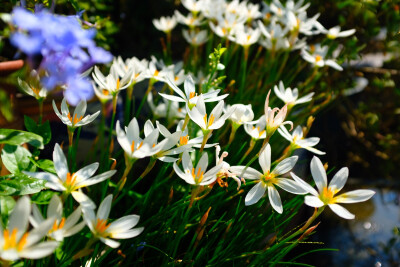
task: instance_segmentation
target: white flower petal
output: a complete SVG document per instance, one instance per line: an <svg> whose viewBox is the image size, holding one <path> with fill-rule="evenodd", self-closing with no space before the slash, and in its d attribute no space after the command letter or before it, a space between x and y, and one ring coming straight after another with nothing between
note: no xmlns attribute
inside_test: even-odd
<svg viewBox="0 0 400 267"><path fill-rule="evenodd" d="M348 211L348 210L341 206L337 204L329 204L330 209L339 216L345 219L354 219L355 217L356 216Z"/></svg>
<svg viewBox="0 0 400 267"><path fill-rule="evenodd" d="M138 221L139 223L140 216L136 215L127 215L118 219L111 223L107 229L107 232L113 233L117 233L122 232L128 230L137 225Z"/></svg>
<svg viewBox="0 0 400 267"><path fill-rule="evenodd" d="M298 156L294 156L287 158L278 163L276 167L273 169L272 173L276 174L277 175L281 175L286 173L290 171L295 165L298 159Z"/></svg>
<svg viewBox="0 0 400 267"><path fill-rule="evenodd" d="M267 143L266 147L261 153L259 157L259 163L262 169L264 174L270 171L271 163L271 147L269 143Z"/></svg>
<svg viewBox="0 0 400 267"><path fill-rule="evenodd" d="M245 198L245 205L248 206L257 203L263 196L266 190L266 187L260 182L261 183L257 183L247 194Z"/></svg>
<svg viewBox="0 0 400 267"><path fill-rule="evenodd" d="M96 206L92 200L90 198L80 191L73 191L75 192L71 192L72 197L81 205L85 208L89 208L94 209Z"/></svg>
<svg viewBox="0 0 400 267"><path fill-rule="evenodd" d="M275 184L278 186L288 192L295 194L305 194L309 192L307 191L297 183L296 182L296 181L285 178L279 178L277 183Z"/></svg>
<svg viewBox="0 0 400 267"><path fill-rule="evenodd" d="M375 193L374 191L370 190L362 189L358 189L360 190L356 190L344 193L340 195L335 198L335 202L340 203L353 203L362 202L367 200L371 198Z"/></svg>
<svg viewBox="0 0 400 267"><path fill-rule="evenodd" d="M311 162L310 167L312 176L315 182L319 192L323 192L323 188L326 187L327 187L327 177L326 172L320 159L314 156Z"/></svg>
<svg viewBox="0 0 400 267"><path fill-rule="evenodd" d="M113 195L111 194L110 194L102 201L98 209L97 214L97 219L106 220L108 219L111 207Z"/></svg>
<svg viewBox="0 0 400 267"><path fill-rule="evenodd" d="M314 207L318 207L316 208L324 206L324 204L319 198L315 196L311 196L307 195L306 197L305 195L304 203L309 206Z"/></svg>
<svg viewBox="0 0 400 267"><path fill-rule="evenodd" d="M268 186L268 194L271 205L275 211L276 211L281 214L282 214L283 210L283 208L279 193L278 192L273 185L272 186Z"/></svg>
<svg viewBox="0 0 400 267"><path fill-rule="evenodd" d="M344 186L347 180L349 173L349 171L347 167L343 167L345 168L340 169L334 176L329 184L329 189L331 189L335 192L337 192L341 190Z"/></svg>
<svg viewBox="0 0 400 267"><path fill-rule="evenodd" d="M107 245L113 248L116 248L120 246L120 243L114 240L107 238L100 237L100 240Z"/></svg>
<svg viewBox="0 0 400 267"><path fill-rule="evenodd" d="M231 166L230 171L235 174L246 179L255 180L259 180L263 174L256 170L250 167L242 166Z"/></svg>
<svg viewBox="0 0 400 267"><path fill-rule="evenodd" d="M139 227L139 228L132 229L124 232L116 233L111 233L111 237L113 238L120 239L125 239L132 238L142 233L144 229L143 227Z"/></svg>
<svg viewBox="0 0 400 267"><path fill-rule="evenodd" d="M68 164L65 156L61 148L57 143L54 148L53 155L54 166L58 176L62 181L65 181L68 171L69 172L68 168Z"/></svg>
<svg viewBox="0 0 400 267"><path fill-rule="evenodd" d="M57 247L58 247L59 243L55 241L50 241L46 242L43 242L37 245L24 249L23 250L19 252L19 256L23 258L34 259L39 259L47 256L53 253Z"/></svg>
<svg viewBox="0 0 400 267"><path fill-rule="evenodd" d="M295 174L291 172L290 174L292 177L298 184L300 186L305 190L313 195L318 197L319 194L318 193L313 187L304 181L296 175Z"/></svg>

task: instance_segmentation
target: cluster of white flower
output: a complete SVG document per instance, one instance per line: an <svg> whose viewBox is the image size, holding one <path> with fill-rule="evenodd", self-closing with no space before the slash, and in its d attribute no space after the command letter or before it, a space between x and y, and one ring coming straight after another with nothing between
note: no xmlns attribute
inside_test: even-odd
<svg viewBox="0 0 400 267"><path fill-rule="evenodd" d="M273 0L269 5L264 2L260 5L238 0L229 2L225 0L187 0L182 2L183 6L191 12L186 16L177 11L169 18L162 17L158 20L153 20L154 26L161 31L170 33L178 23L185 25L190 28L183 31L183 36L190 45L195 46L203 45L209 38L211 31L224 40L228 40L246 48L258 42L262 46L273 53L277 51L284 51L301 50L302 58L317 67L329 66L339 70L343 69L332 59L327 59L327 47L321 47L320 44L307 45L306 37L323 34L330 39L349 36L355 33L354 29L342 31L339 25L327 30L318 20L320 13L308 18L307 10L310 4L304 4L304 0L295 1L291 0L287 1L285 5L278 0Z"/></svg>

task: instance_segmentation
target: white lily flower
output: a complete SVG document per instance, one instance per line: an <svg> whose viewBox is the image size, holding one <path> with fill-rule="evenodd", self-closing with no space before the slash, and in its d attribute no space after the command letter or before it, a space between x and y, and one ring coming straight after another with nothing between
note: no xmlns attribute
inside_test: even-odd
<svg viewBox="0 0 400 267"><path fill-rule="evenodd" d="M233 32L231 36L228 37L230 40L246 48L247 48L251 45L257 42L261 34L261 33L260 29L256 28L257 29L247 28L236 28Z"/></svg>
<svg viewBox="0 0 400 267"><path fill-rule="evenodd" d="M68 218L63 217L63 206L61 200L57 195L53 195L47 208L47 218L51 218L55 219L53 226L50 230L47 235L52 238L60 242L66 237L74 235L83 229L85 225L85 221L78 222L81 217L82 209L80 205L74 212L72 212ZM36 204L33 204L32 216L29 218L32 225L36 228L40 226L45 220Z"/></svg>
<svg viewBox="0 0 400 267"><path fill-rule="evenodd" d="M64 194L71 194L75 200L83 206L89 206L94 207L94 203L79 189L99 183L109 178L116 173L116 170L111 170L95 176L93 175L99 167L99 163L93 163L81 169L74 173L70 173L69 170L67 160L60 146L56 143L53 153L53 159L54 165L57 175L46 172L23 172L28 175L35 178L47 181L46 186L47 187L56 191L66 192Z"/></svg>
<svg viewBox="0 0 400 267"><path fill-rule="evenodd" d="M205 18L201 15L199 16L195 16L191 13L190 13L186 16L182 15L179 11L175 10L175 13L174 13L178 22L182 24L186 25L191 28L193 28L199 26L203 23L203 18Z"/></svg>
<svg viewBox="0 0 400 267"><path fill-rule="evenodd" d="M285 121L286 116L287 112L287 104L283 107L281 109L277 108L271 109L269 106L269 96L271 91L269 91L269 92L266 99L265 106L266 130L267 134L268 137L272 136L275 131L282 125L286 125L287 124L291 125L291 130L293 127L293 123L290 121ZM278 112L276 116L275 117L275 112Z"/></svg>
<svg viewBox="0 0 400 267"><path fill-rule="evenodd" d="M291 47L289 41L286 36L288 31L288 28L286 28L282 29L282 26L274 21L273 21L268 25L268 29L261 21L258 21L258 25L261 32L265 38L260 40L260 44L264 47L270 50L276 51L279 50L285 50Z"/></svg>
<svg viewBox="0 0 400 267"><path fill-rule="evenodd" d="M237 126L239 126L248 122L252 121L254 118L254 113L253 113L251 104L246 105L240 104L235 104L231 106L227 105L227 112L231 114L228 119L229 119ZM230 111L232 108L233 112L231 113Z"/></svg>
<svg viewBox="0 0 400 267"><path fill-rule="evenodd" d="M329 29L322 32L322 33L326 34L329 39L334 39L338 38L347 37L352 35L357 31L354 29L347 30L345 31L341 31L341 27L340 26L336 26Z"/></svg>
<svg viewBox="0 0 400 267"><path fill-rule="evenodd" d="M242 16L246 16L248 22L262 17L262 13L260 11L260 5L258 4L248 3L245 1L243 2L242 2L245 6L246 8L241 9L242 13Z"/></svg>
<svg viewBox="0 0 400 267"><path fill-rule="evenodd" d="M278 129L278 131L281 135L283 137L289 141L296 148L303 148L311 152L320 155L322 155L326 154L326 153L316 149L312 146L319 144L320 138L316 137L304 138L303 136L303 132L301 126L297 126L291 135L286 128L282 126Z"/></svg>
<svg viewBox="0 0 400 267"><path fill-rule="evenodd" d="M276 84L274 87L274 91L278 98L280 98L284 103L290 105L288 106L292 107L297 104L300 104L308 102L312 100L312 96L314 95L314 91L300 98L297 97L299 97L298 90L297 88L292 89L289 87L285 89L285 87L282 81L280 81L278 87Z"/></svg>
<svg viewBox="0 0 400 267"><path fill-rule="evenodd" d="M40 78L36 71L32 70L30 74L31 82L28 84L27 82L23 81L18 77L17 79L20 87L25 93L36 98L38 100L42 100L46 98L47 96L48 90L40 85Z"/></svg>
<svg viewBox="0 0 400 267"><path fill-rule="evenodd" d="M193 13L196 14L201 11L202 11L204 3L204 1L202 0L182 0L181 2L183 6Z"/></svg>
<svg viewBox="0 0 400 267"><path fill-rule="evenodd" d="M234 112L235 108L228 110L223 116L222 114L224 105L224 101L222 100L214 107L209 116L208 116L203 98L203 95L200 95L196 104L197 105L190 110L189 108L187 111L192 121L193 121L204 131L214 130L222 127L225 122L231 115Z"/></svg>
<svg viewBox="0 0 400 267"><path fill-rule="evenodd" d="M150 61L148 67L145 71L145 74L144 74L146 78L156 80L154 81L158 81L165 82L165 79L168 75L168 69L164 66L160 71L157 67L157 62L153 61Z"/></svg>
<svg viewBox="0 0 400 267"><path fill-rule="evenodd" d="M162 141L158 143L159 130L153 126L150 120L146 121L144 128L145 139L141 139L139 135L140 131L138 123L136 119L137 118L133 118L126 128L125 126L125 131L121 129L119 120L117 122L116 127L117 139L120 145L125 152L125 155L130 159L136 159L153 156L163 150L164 147L170 144L170 140L167 138Z"/></svg>
<svg viewBox="0 0 400 267"><path fill-rule="evenodd" d="M320 33L324 31L325 29L317 20L320 15L319 13L315 15L311 18L308 18L306 12L301 12L297 14L296 13L292 11L287 11L286 15L282 21L283 25L286 25L289 29L290 30L288 31L301 33L307 36L315 35Z"/></svg>
<svg viewBox="0 0 400 267"><path fill-rule="evenodd" d="M326 55L328 51L328 47L327 46L323 46L323 47L318 44L314 46L311 46L310 49L311 53L304 49L301 52L303 59L317 67L323 67L326 65L331 67L337 70L342 71L343 69L340 65L333 60L331 59L325 59Z"/></svg>
<svg viewBox="0 0 400 267"><path fill-rule="evenodd" d="M205 43L208 39L208 34L207 30L203 30L198 32L192 31L182 30L183 36L187 42L193 46L199 46Z"/></svg>
<svg viewBox="0 0 400 267"><path fill-rule="evenodd" d="M222 181L223 178L230 178L234 179L237 183L238 185L237 189L238 191L240 187L242 182L245 183L245 180L242 178L237 177L241 174L239 173L233 173L235 172L231 171L231 167L230 164L225 161L224 162L224 158L228 156L228 152L224 151L220 157L220 153L221 149L219 145L216 145L216 165L220 165L222 166L218 173L217 174L217 181L220 185L221 187L224 185ZM226 185L227 187L227 182Z"/></svg>
<svg viewBox="0 0 400 267"><path fill-rule="evenodd" d="M301 187L313 196L306 195L305 200L305 204L310 205L308 206L319 208L328 205L331 210L339 216L345 219L354 219L355 215L350 213L349 211L337 203L354 203L366 201L372 197L375 193L374 191L361 189L352 191L335 196L344 186L348 178L349 172L347 167L340 169L334 176L329 184L327 182L327 175L323 165L319 158L314 156L311 162L310 167L312 176L318 189L318 192L311 186L293 173L291 173L292 176Z"/></svg>
<svg viewBox="0 0 400 267"><path fill-rule="evenodd" d="M195 84L192 77L189 74L184 83L184 92L171 81L172 80L167 79L168 84L173 91L179 95L179 96L170 95L159 93L161 96L169 100L177 102L184 102L190 109L195 106L197 102L199 97L196 92L195 88ZM228 94L217 96L220 90L213 90L209 92L201 95L204 102L212 102L219 101L227 97Z"/></svg>
<svg viewBox="0 0 400 267"><path fill-rule="evenodd" d="M139 222L140 216L136 215L128 215L120 218L108 224L109 213L110 213L113 195L108 195L101 203L98 209L96 215L93 209L87 208L83 208L83 217L86 223L95 237L99 238L102 242L109 246L113 248L116 248L121 244L113 239L127 239L132 238L142 233L144 229L143 227L133 228Z"/></svg>
<svg viewBox="0 0 400 267"><path fill-rule="evenodd" d="M92 74L93 79L99 87L99 89L96 86L95 89L100 90L107 90L109 95L115 96L120 92L118 91L125 89L132 83L134 70L132 66L120 80L118 72L117 65L113 64L110 69L110 72L108 76L104 76L96 65L94 68L94 72Z"/></svg>
<svg viewBox="0 0 400 267"><path fill-rule="evenodd" d="M57 248L59 243L55 241L40 242L51 228L54 222L54 218L50 218L44 221L36 228L26 233L28 226L29 216L31 212L31 204L29 199L26 195L19 199L10 215L7 228L4 230L0 223L0 259L7 261L14 261L21 258L36 259L43 258L53 253Z"/></svg>
<svg viewBox="0 0 400 267"><path fill-rule="evenodd" d="M168 33L169 33L176 27L177 23L177 21L176 16L166 17L163 16L159 18L161 19L153 19L153 24L157 30L162 31L167 34Z"/></svg>
<svg viewBox="0 0 400 267"><path fill-rule="evenodd" d="M66 100L64 97L61 104L61 114L59 111L56 105L54 99L52 103L53 107L53 108L56 114L65 125L72 128L80 127L88 124L95 120L100 113L100 111L98 111L92 115L88 115L84 117L86 111L87 105L86 101L85 100L81 100L77 106L74 111L73 116L71 116L69 109L67 105Z"/></svg>
<svg viewBox="0 0 400 267"><path fill-rule="evenodd" d="M208 155L205 151L202 155L195 169L193 166L193 164L189 154L187 151L183 151L182 162L183 172L174 161L173 167L177 175L188 183L192 185L202 185L200 186L208 185L216 181L217 177L217 174L222 167L222 165L217 165L206 172L208 165Z"/></svg>
<svg viewBox="0 0 400 267"><path fill-rule="evenodd" d="M273 209L280 213L284 212L280 196L275 187L276 185L288 192L295 194L306 194L307 192L293 180L280 177L284 174L290 171L295 165L298 159L297 155L285 159L278 163L275 168L271 171L271 146L267 143L266 147L260 154L259 159L259 163L262 169L262 173L250 167L242 166L235 166L230 168L230 170L241 175L246 179L255 180L257 183L247 194L245 198L245 205L248 206L257 203L263 196L268 189L269 200Z"/></svg>
<svg viewBox="0 0 400 267"><path fill-rule="evenodd" d="M265 115L262 115L258 120L251 122L246 123L244 124L244 128L247 134L249 134L253 139L257 140L266 138L266 122Z"/></svg>

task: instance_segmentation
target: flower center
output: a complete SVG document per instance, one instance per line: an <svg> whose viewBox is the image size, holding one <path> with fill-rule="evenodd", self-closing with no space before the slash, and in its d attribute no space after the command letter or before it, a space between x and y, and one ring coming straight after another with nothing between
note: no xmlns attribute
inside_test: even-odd
<svg viewBox="0 0 400 267"><path fill-rule="evenodd" d="M78 118L76 113L73 119L70 114L69 112L67 115L67 116L69 120L70 120L73 125L77 124L79 122L83 119L83 116L81 116Z"/></svg>
<svg viewBox="0 0 400 267"><path fill-rule="evenodd" d="M277 179L275 177L276 175L272 173L269 172L271 171L267 171L261 178L260 180L266 185L269 186L271 186L277 182Z"/></svg>
<svg viewBox="0 0 400 267"><path fill-rule="evenodd" d="M334 202L334 194L335 194L334 190L327 188L329 187L325 187L324 186L323 191L320 195L320 197L321 201L325 204L333 204Z"/></svg>
<svg viewBox="0 0 400 267"><path fill-rule="evenodd" d="M215 116L212 114L211 114L209 119L207 124L207 114L205 114L205 116L203 118L206 125L206 128L210 127L213 123L215 119Z"/></svg>
<svg viewBox="0 0 400 267"><path fill-rule="evenodd" d="M65 184L64 184L65 186L68 190L70 192L74 191L74 187L76 182L77 175L76 177L75 173L67 173Z"/></svg>
<svg viewBox="0 0 400 267"><path fill-rule="evenodd" d="M189 139L188 135L184 136L181 136L180 139L179 144L182 145L186 145L187 144Z"/></svg>
<svg viewBox="0 0 400 267"><path fill-rule="evenodd" d="M322 60L322 57L319 55L318 54L315 58L316 62L318 62Z"/></svg>
<svg viewBox="0 0 400 267"><path fill-rule="evenodd" d="M95 231L100 235L104 236L104 233L106 230L110 225L111 224L107 224L107 220L99 219L97 219L95 227Z"/></svg>
<svg viewBox="0 0 400 267"><path fill-rule="evenodd" d="M192 168L191 174L193 178L197 184L201 182L203 180L204 172L204 171L202 172L200 167L197 172L196 174L195 169L196 168Z"/></svg>
<svg viewBox="0 0 400 267"><path fill-rule="evenodd" d="M65 218L63 217L60 221L59 225L58 223L57 225L57 220L55 220L55 221L52 228L50 229L49 233L50 233L54 232L63 228L65 223Z"/></svg>
<svg viewBox="0 0 400 267"><path fill-rule="evenodd" d="M143 141L141 142L140 143L135 149L135 141L132 141L131 146L131 151L132 153L136 150L140 149L142 147L143 143Z"/></svg>
<svg viewBox="0 0 400 267"><path fill-rule="evenodd" d="M14 228L10 234L10 231L8 230L4 230L3 233L3 237L4 241L3 250L16 249L19 251L21 251L24 247L25 246L27 241L28 233L25 233L17 243L17 235L18 229L16 228Z"/></svg>

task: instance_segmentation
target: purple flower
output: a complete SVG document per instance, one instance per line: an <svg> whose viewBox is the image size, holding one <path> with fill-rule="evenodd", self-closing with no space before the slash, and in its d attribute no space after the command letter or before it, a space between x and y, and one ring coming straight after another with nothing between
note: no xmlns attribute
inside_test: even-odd
<svg viewBox="0 0 400 267"><path fill-rule="evenodd" d="M84 30L78 16L65 16L52 14L45 8L33 13L22 8L15 8L12 15L12 20L18 30L12 34L10 39L12 44L28 55L28 59L32 61L34 56L41 55L42 59L40 63L39 69L44 71L37 73L47 73L47 76L42 77L42 83L50 90L57 88L65 88L65 96L69 103L73 105L77 104L81 99L90 99L93 95L93 90L92 86L88 80L81 77L82 73L97 63L109 63L112 59L112 55L107 51L96 46L94 39L96 33L95 29Z"/></svg>

